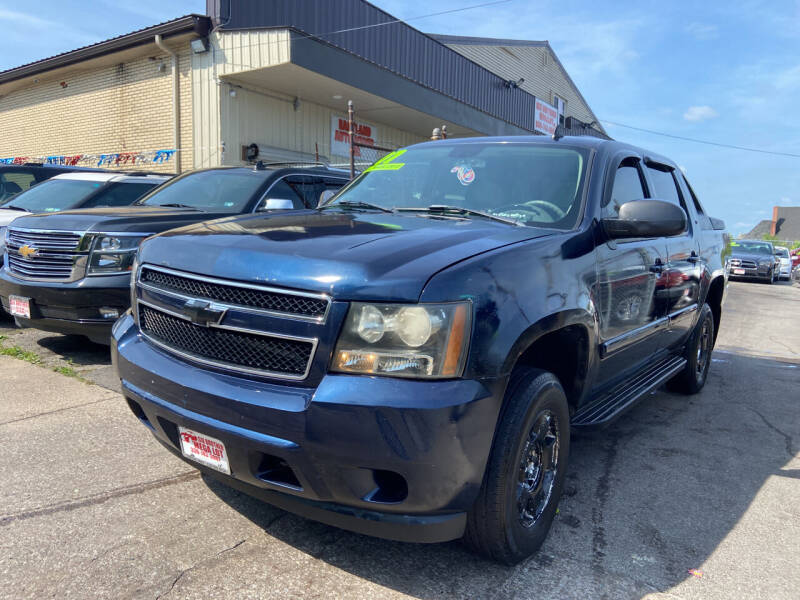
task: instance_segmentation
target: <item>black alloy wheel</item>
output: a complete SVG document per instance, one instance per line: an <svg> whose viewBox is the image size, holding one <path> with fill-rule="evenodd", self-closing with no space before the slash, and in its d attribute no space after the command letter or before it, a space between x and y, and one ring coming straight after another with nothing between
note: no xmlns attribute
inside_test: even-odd
<svg viewBox="0 0 800 600"><path fill-rule="evenodd" d="M559 381L552 373L528 367L517 367L511 375L479 495L469 514L464 539L465 544L478 553L505 564L516 564L536 551L544 541L554 518L565 480L570 445L569 409L564 391Z"/></svg>
<svg viewBox="0 0 800 600"><path fill-rule="evenodd" d="M696 394L703 388L706 382L711 362L715 339L715 325L713 312L708 304L704 304L701 309L698 321L692 334L686 344L684 356L687 362L683 370L668 382L668 388L674 391L686 394Z"/></svg>

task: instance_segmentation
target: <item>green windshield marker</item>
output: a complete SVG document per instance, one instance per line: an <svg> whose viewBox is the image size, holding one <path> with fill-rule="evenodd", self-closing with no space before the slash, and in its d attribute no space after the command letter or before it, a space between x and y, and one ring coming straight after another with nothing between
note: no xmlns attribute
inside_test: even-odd
<svg viewBox="0 0 800 600"><path fill-rule="evenodd" d="M406 163L395 163L394 160L398 158L407 151L403 149L390 153L365 170L365 172L384 170L398 170L404 167Z"/></svg>

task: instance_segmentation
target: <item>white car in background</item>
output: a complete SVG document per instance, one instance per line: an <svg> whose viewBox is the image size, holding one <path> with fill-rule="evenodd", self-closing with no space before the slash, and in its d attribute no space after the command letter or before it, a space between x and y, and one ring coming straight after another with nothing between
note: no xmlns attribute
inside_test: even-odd
<svg viewBox="0 0 800 600"><path fill-rule="evenodd" d="M776 279L791 281L792 267L792 262L788 248L780 246L775 246L774 248L776 257L780 259L779 275Z"/></svg>

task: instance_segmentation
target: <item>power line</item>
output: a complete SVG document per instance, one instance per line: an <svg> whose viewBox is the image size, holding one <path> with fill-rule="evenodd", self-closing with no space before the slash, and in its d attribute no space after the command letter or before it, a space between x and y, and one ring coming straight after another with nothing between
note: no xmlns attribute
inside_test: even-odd
<svg viewBox="0 0 800 600"><path fill-rule="evenodd" d="M601 119L603 123L647 133L675 139L708 145L765 154L788 157L800 158L800 154L796 154L784 152L772 151L761 149L727 144L681 136L666 133L647 129L628 125L612 121Z"/></svg>
<svg viewBox="0 0 800 600"><path fill-rule="evenodd" d="M405 19L396 19L384 22L333 31L325 33L311 35L307 37L320 37L370 28L405 22L449 14L506 3L513 1L511 0L497 0L493 1L444 11L422 15Z"/></svg>

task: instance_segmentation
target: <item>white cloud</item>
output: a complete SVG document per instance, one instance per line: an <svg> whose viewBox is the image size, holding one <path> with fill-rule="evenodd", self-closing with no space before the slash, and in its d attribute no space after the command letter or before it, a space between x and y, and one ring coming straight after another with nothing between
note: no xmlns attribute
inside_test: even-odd
<svg viewBox="0 0 800 600"><path fill-rule="evenodd" d="M778 72L774 75L774 84L777 89L781 91L785 91L797 88L800 84L800 65L795 66Z"/></svg>
<svg viewBox="0 0 800 600"><path fill-rule="evenodd" d="M716 25L705 24L697 22L692 22L685 27L684 31L699 40L703 41L715 39L720 36Z"/></svg>
<svg viewBox="0 0 800 600"><path fill-rule="evenodd" d="M688 121L697 122L717 117L718 113L711 107L706 105L700 106L690 106L684 114L683 118Z"/></svg>

